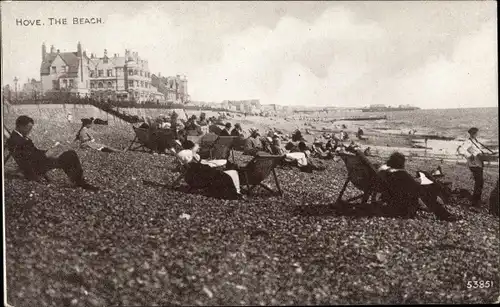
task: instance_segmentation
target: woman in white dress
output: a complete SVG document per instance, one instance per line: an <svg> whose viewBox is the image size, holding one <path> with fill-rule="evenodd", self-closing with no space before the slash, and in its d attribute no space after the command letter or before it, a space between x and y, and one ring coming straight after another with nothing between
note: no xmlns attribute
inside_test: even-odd
<svg viewBox="0 0 500 307"><path fill-rule="evenodd" d="M100 151L105 152L120 152L123 150L113 148L109 146L96 142L91 133L90 132L90 128L92 124L92 119L82 119L82 125L76 136L75 140L79 140L81 148L89 148Z"/></svg>
<svg viewBox="0 0 500 307"><path fill-rule="evenodd" d="M222 170L219 168L226 166L228 160L202 160L198 154L199 146L188 140L183 143L183 149L177 154L177 158L181 165L188 168L185 175L185 180L190 186L200 188L207 188L213 196L221 198L234 199L244 199L244 196L241 194L239 176L237 170Z"/></svg>

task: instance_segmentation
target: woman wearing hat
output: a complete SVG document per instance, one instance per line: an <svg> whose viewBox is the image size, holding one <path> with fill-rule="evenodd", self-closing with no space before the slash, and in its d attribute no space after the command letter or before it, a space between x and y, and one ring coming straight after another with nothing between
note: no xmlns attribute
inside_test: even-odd
<svg viewBox="0 0 500 307"><path fill-rule="evenodd" d="M481 203L482 190L484 185L483 170L484 165L482 157L484 156L486 148L477 140L478 133L479 129L475 127L471 127L468 131L469 136L458 149L459 154L465 157L467 161L467 165L471 171L473 176L474 182L474 190L471 201L471 205L474 207L480 207Z"/></svg>
<svg viewBox="0 0 500 307"><path fill-rule="evenodd" d="M85 118L80 121L82 121L82 125L75 138L75 142L77 139L80 143L80 147L85 148L89 148L105 152L118 152L123 151L96 142L90 132L90 128L92 124L92 120Z"/></svg>

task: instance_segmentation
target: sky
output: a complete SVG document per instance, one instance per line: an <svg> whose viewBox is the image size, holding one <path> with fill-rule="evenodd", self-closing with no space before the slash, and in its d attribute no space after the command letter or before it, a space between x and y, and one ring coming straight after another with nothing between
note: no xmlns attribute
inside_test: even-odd
<svg viewBox="0 0 500 307"><path fill-rule="evenodd" d="M426 2L422 1L378 2L351 1L347 2L71 2L3 2L1 6L2 28L2 84L12 84L15 76L24 82L29 78L39 79L42 42L64 51L76 51L77 41L81 42L83 49L101 56L105 48L111 54L118 53L123 56L125 48L138 52L140 57L148 60L151 73L166 75L187 75L191 100L219 102L223 100L258 99L264 104L353 107L380 104L394 105L409 104L425 108L498 107L498 78L496 1L452 1ZM73 17L102 18L103 24L72 25ZM16 19L42 20L43 26L17 26ZM68 25L49 25L49 18L67 18Z"/></svg>

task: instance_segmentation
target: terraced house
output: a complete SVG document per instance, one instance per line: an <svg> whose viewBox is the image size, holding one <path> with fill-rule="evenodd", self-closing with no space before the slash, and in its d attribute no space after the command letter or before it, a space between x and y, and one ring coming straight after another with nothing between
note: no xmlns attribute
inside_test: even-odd
<svg viewBox="0 0 500 307"><path fill-rule="evenodd" d="M46 50L45 42L42 46L42 61L40 70L41 84L41 91L43 95L60 92L69 92L81 96L90 94L89 87L89 59L82 50L81 44L78 43L76 52L61 52L52 45L49 53Z"/></svg>
<svg viewBox="0 0 500 307"><path fill-rule="evenodd" d="M126 50L123 58L117 54L109 57L106 48L102 57L97 57L92 53L89 58L84 50L82 52L82 45L78 43L76 52L61 52L52 46L49 54L44 43L42 47L42 59L41 70L42 94L46 95L51 93L68 92L81 97L91 97L99 100L128 101L165 103L165 97L151 82L151 74L149 70L148 61L140 58L137 52Z"/></svg>
<svg viewBox="0 0 500 307"><path fill-rule="evenodd" d="M137 52L132 52L129 50L125 50L125 57L120 57L117 53L109 57L105 48L103 57L98 58L91 54L89 66L90 78L90 88L91 96L101 100L133 100L139 102L143 102L152 101L161 103L165 101L164 95L157 90L151 83L151 74L149 70L148 61L140 58Z"/></svg>

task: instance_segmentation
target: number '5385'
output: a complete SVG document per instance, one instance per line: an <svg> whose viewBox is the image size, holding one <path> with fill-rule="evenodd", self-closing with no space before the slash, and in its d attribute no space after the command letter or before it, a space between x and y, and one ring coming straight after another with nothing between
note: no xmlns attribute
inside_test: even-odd
<svg viewBox="0 0 500 307"><path fill-rule="evenodd" d="M467 281L467 288L470 289L475 289L479 288L481 289L485 288L489 288L493 287L493 281L485 281L479 280L481 281Z"/></svg>

